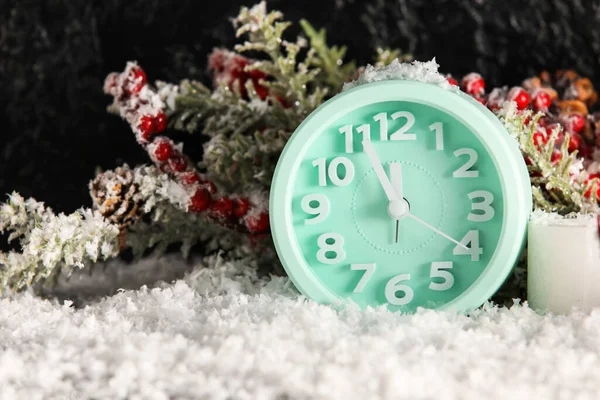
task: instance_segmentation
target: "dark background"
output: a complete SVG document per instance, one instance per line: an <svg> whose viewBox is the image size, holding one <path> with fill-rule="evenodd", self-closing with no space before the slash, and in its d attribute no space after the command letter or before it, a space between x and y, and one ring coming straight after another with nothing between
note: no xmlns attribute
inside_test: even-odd
<svg viewBox="0 0 600 400"><path fill-rule="evenodd" d="M194 78L209 82L206 66L207 56L214 46L232 47L234 35L229 18L237 14L240 4L251 5L255 1L149 0L44 0L0 0L0 118L0 195L16 190L26 197L33 196L60 211L70 211L90 203L87 186L97 166L112 168L125 161L133 165L147 161L125 122L105 111L110 99L102 94L102 82L108 72L122 70L127 60L137 60L147 72L149 80L177 81L183 78ZM417 60L427 60L435 56L443 71L460 76L474 70L483 74L489 86L518 84L522 79L545 69L573 68L597 82L600 52L600 3L592 0L369 0L272 0L267 7L280 9L291 22L305 17L317 27L327 27L329 43L348 45L349 57L365 63L373 59L375 46L398 47L413 53Z"/></svg>

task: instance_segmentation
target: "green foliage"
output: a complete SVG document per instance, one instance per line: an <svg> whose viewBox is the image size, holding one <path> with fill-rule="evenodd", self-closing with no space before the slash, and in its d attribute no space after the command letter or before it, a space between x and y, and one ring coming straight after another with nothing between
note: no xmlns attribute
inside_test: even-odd
<svg viewBox="0 0 600 400"><path fill-rule="evenodd" d="M518 143L521 151L528 163L534 203L534 208L543 210L547 212L554 212L564 215L575 212L589 212L597 210L596 188L598 184L597 179L593 179L586 183L586 174L579 174L581 167L577 167L577 151L569 153L568 149L570 136L567 132L558 154L555 149L556 141L562 128L560 126L554 129L547 143L538 145L534 144L534 136L541 113L534 114L531 110L517 111L515 102L507 102L497 115ZM591 189L591 194L588 198L584 194Z"/></svg>
<svg viewBox="0 0 600 400"><path fill-rule="evenodd" d="M266 12L266 2L262 2L250 8L243 7L234 22L237 38L247 35L248 39L244 43L235 46L235 50L241 53L251 51L264 55L267 60L262 60L246 67L247 70L259 69L273 79L263 83L269 88L271 93L287 100L300 115L305 116L321 104L327 93L327 88L315 85L311 88L311 83L316 82L321 70L313 65L326 65L330 59L337 59L335 55L326 54L327 46L321 42L319 49L312 47L308 49L304 61L299 61L298 57L301 50L307 47L307 41L299 36L293 43L283 38L283 34L292 23L287 21L281 21L284 15L278 11ZM319 50L326 56L326 60L319 57ZM317 39L322 37L316 34Z"/></svg>
<svg viewBox="0 0 600 400"><path fill-rule="evenodd" d="M412 54L402 54L402 51L399 49L381 48L377 48L377 54L375 67L379 68L390 64L393 60L397 59L401 62L408 62L413 60Z"/></svg>
<svg viewBox="0 0 600 400"><path fill-rule="evenodd" d="M205 147L205 153L202 165L214 176L218 176L221 182L255 182L269 187L275 166L282 150L290 135L289 131L273 129L268 128L262 131L258 130L252 136L237 134L228 137L221 135L215 136Z"/></svg>
<svg viewBox="0 0 600 400"><path fill-rule="evenodd" d="M0 206L0 232L10 231L9 241L19 239L21 251L11 251L7 253L0 253L0 291L6 288L18 290L47 279L57 277L61 271L69 271L76 267L82 268L87 263L110 258L119 254L118 239L119 229L107 221L96 211L88 209L81 209L69 215L61 214L56 215L51 209L31 198L26 200L14 191L8 201Z"/></svg>
<svg viewBox="0 0 600 400"><path fill-rule="evenodd" d="M344 83L353 77L356 72L356 65L353 60L345 65L343 61L347 50L346 46L339 47L337 46L328 47L326 40L326 32L324 28L317 31L307 20L301 20L300 24L309 39L311 50L315 51L317 56L310 59L313 66L319 69L319 73L316 77L315 83L323 87L328 87L330 93L336 93L340 91Z"/></svg>

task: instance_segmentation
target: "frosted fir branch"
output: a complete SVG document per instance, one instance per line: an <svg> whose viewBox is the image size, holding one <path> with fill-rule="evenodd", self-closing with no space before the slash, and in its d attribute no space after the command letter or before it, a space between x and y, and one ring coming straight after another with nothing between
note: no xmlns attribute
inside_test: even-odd
<svg viewBox="0 0 600 400"><path fill-rule="evenodd" d="M376 57L375 68L381 68L391 64L395 59L402 63L409 62L413 61L413 57L411 53L403 54L402 50L399 49L383 48L380 47L376 49Z"/></svg>
<svg viewBox="0 0 600 400"><path fill-rule="evenodd" d="M315 68L314 65L326 62L317 60L317 52L316 48L309 48L304 61L298 62L298 53L309 45L305 39L299 36L293 43L287 40L282 36L292 22L282 21L284 15L278 11L267 12L266 5L264 1L250 8L243 7L234 22L237 37L247 36L249 40L240 45L236 45L235 50L239 52L255 51L266 55L269 59L246 66L246 70L259 70L272 77L273 81L263 82L273 93L280 96L289 101L296 111L301 115L305 116L321 104L328 92L328 88L319 87L309 88L313 82L317 81L317 77L321 72L321 68Z"/></svg>
<svg viewBox="0 0 600 400"><path fill-rule="evenodd" d="M344 64L344 60L347 50L347 46L328 46L326 39L326 30L323 28L317 31L307 20L301 20L300 24L310 43L310 48L313 49L317 56L309 58L313 67L318 68L320 72L316 77L317 84L329 86L331 92L336 93L340 91L344 83L354 75L357 69L354 61Z"/></svg>
<svg viewBox="0 0 600 400"><path fill-rule="evenodd" d="M577 152L568 153L570 137L569 133L565 133L565 138L558 151L555 147L557 139L562 132L560 124L553 130L547 143L534 143L534 133L541 128L537 123L544 114L540 113L535 114L530 110L517 110L516 102L507 102L503 104L496 114L512 136L518 143L520 149L527 162L531 180L534 208L543 210L547 212L556 212L563 215L575 212L595 212L598 208L596 196L597 179L587 180L587 173L582 172L581 160L577 159Z"/></svg>
<svg viewBox="0 0 600 400"><path fill-rule="evenodd" d="M231 137L220 135L214 137L204 145L204 155L203 164L207 169L207 173L216 180L227 185L243 184L243 185L260 183L266 187L270 184L277 161L290 135L289 131L268 128L261 131L257 130L252 136L236 134Z"/></svg>
<svg viewBox="0 0 600 400"><path fill-rule="evenodd" d="M246 83L248 99L241 98L240 94L220 86L213 93L207 93L202 85L195 82L182 81L179 87L179 94L175 101L176 110L168 115L176 128L192 132L200 129L212 139L204 145L205 150L203 160L200 165L206 170L207 177L221 186L239 191L240 185L261 184L267 190L277 160L290 135L301 122L302 118L294 111L277 101L262 100L258 95L250 90L253 84L250 80Z"/></svg>
<svg viewBox="0 0 600 400"><path fill-rule="evenodd" d="M146 76L142 69L134 63L128 63L123 73L110 73L105 81L105 92L113 97L112 110L119 113L130 125L139 144L145 149L156 166L163 173L174 179L171 190L176 191L180 203L185 203L186 211L199 214L205 213L213 222L229 228L254 234L268 233L269 227L267 210L261 205L248 200L248 196L240 196L222 191L212 182L203 177L184 153L182 143L176 144L166 137L157 135L164 131L167 123L164 111L166 106L157 90L149 86L146 81ZM169 99L169 93L174 91L173 87L167 89L163 88L163 97Z"/></svg>
<svg viewBox="0 0 600 400"><path fill-rule="evenodd" d="M133 169L134 183L138 186L138 191L135 196L143 205L143 213L149 213L153 211L160 215L161 211L159 205L166 203L170 204L175 208L187 213L188 197L187 192L175 181L166 174L163 173L153 166L139 166Z"/></svg>
<svg viewBox="0 0 600 400"><path fill-rule="evenodd" d="M247 235L230 228L227 223L215 224L214 220L202 214L188 213L186 209L185 195L174 180L153 166L139 166L134 169L134 182L138 187L136 198L143 206L143 210L148 217L127 229L125 247L132 248L134 255L139 258L151 247L154 255L159 255L165 252L170 245L180 243L182 253L186 258L192 246L201 242L205 250L209 251L220 249L233 254L246 256L255 252L258 246L265 246L264 241L256 238L252 239ZM267 204L266 192L256 190L249 193L250 201L254 203ZM253 210L249 217L258 215L267 209Z"/></svg>
<svg viewBox="0 0 600 400"><path fill-rule="evenodd" d="M116 256L119 252L118 239L119 231L118 227L104 219L99 212L83 208L69 215L61 214L56 215L51 209L33 199L26 200L14 191L9 197L9 201L0 207L0 232L11 232L9 240L18 239L21 245L21 252L0 253L0 265L1 269L0 290L7 287L18 290L51 276L62 270L68 270L74 267L82 268L86 262L95 262Z"/></svg>

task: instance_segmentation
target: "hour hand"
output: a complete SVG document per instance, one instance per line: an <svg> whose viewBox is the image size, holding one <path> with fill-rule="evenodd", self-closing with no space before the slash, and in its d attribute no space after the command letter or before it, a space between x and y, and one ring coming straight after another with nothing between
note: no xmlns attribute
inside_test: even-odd
<svg viewBox="0 0 600 400"><path fill-rule="evenodd" d="M380 160L370 140L363 140L362 142L363 148L368 157L368 158L385 193L389 201L399 200L398 196L392 185L389 180L384 170Z"/></svg>
<svg viewBox="0 0 600 400"><path fill-rule="evenodd" d="M390 164L390 178L391 184L397 195L399 200L401 200L405 197L403 196L402 173L402 167L399 162L395 162Z"/></svg>

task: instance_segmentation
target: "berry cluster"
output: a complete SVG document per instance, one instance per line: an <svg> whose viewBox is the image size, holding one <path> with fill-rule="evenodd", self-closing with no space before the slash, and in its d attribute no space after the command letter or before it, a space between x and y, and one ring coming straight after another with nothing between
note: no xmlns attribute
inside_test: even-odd
<svg viewBox="0 0 600 400"><path fill-rule="evenodd" d="M246 82L250 80L256 93L262 100L266 99L269 94L269 89L260 83L266 79L266 74L260 70L256 69L252 69L248 70L246 67L253 64L255 61L247 58L236 53L223 49L215 49L209 58L209 67L214 73L214 85L224 84L232 90L237 89L243 98L248 98L246 87Z"/></svg>
<svg viewBox="0 0 600 400"><path fill-rule="evenodd" d="M547 72L523 81L521 86L496 88L486 93L486 87L484 79L478 73L471 73L464 76L460 83L460 88L493 111L497 111L505 101L514 101L519 110L529 109L544 113L538 124L538 128L533 137L535 146L541 146L547 144L552 133L557 130L558 136L555 142L556 148L552 158L552 162L559 163L561 155L558 149L566 139L565 132L569 133L569 140L568 149L570 153L577 150L579 155L587 159L592 159L594 148L600 145L600 113L590 114L588 109L596 103L598 96L590 80L580 76L572 70L560 70L553 75ZM459 85L457 81L449 74L447 78L452 85Z"/></svg>
<svg viewBox="0 0 600 400"><path fill-rule="evenodd" d="M136 135L137 142L143 146L157 167L177 180L189 195L188 211L199 213L206 212L209 218L227 227L255 234L266 233L269 228L269 214L244 197L219 195L214 184L199 174L182 151L182 144L178 145L165 136L158 135L166 129L167 119L163 111L164 105L157 93L153 91L147 83L144 71L134 63L129 63L123 73L112 73L107 76L104 87L105 93L112 95L114 99L112 107L118 111L122 117L128 121Z"/></svg>

